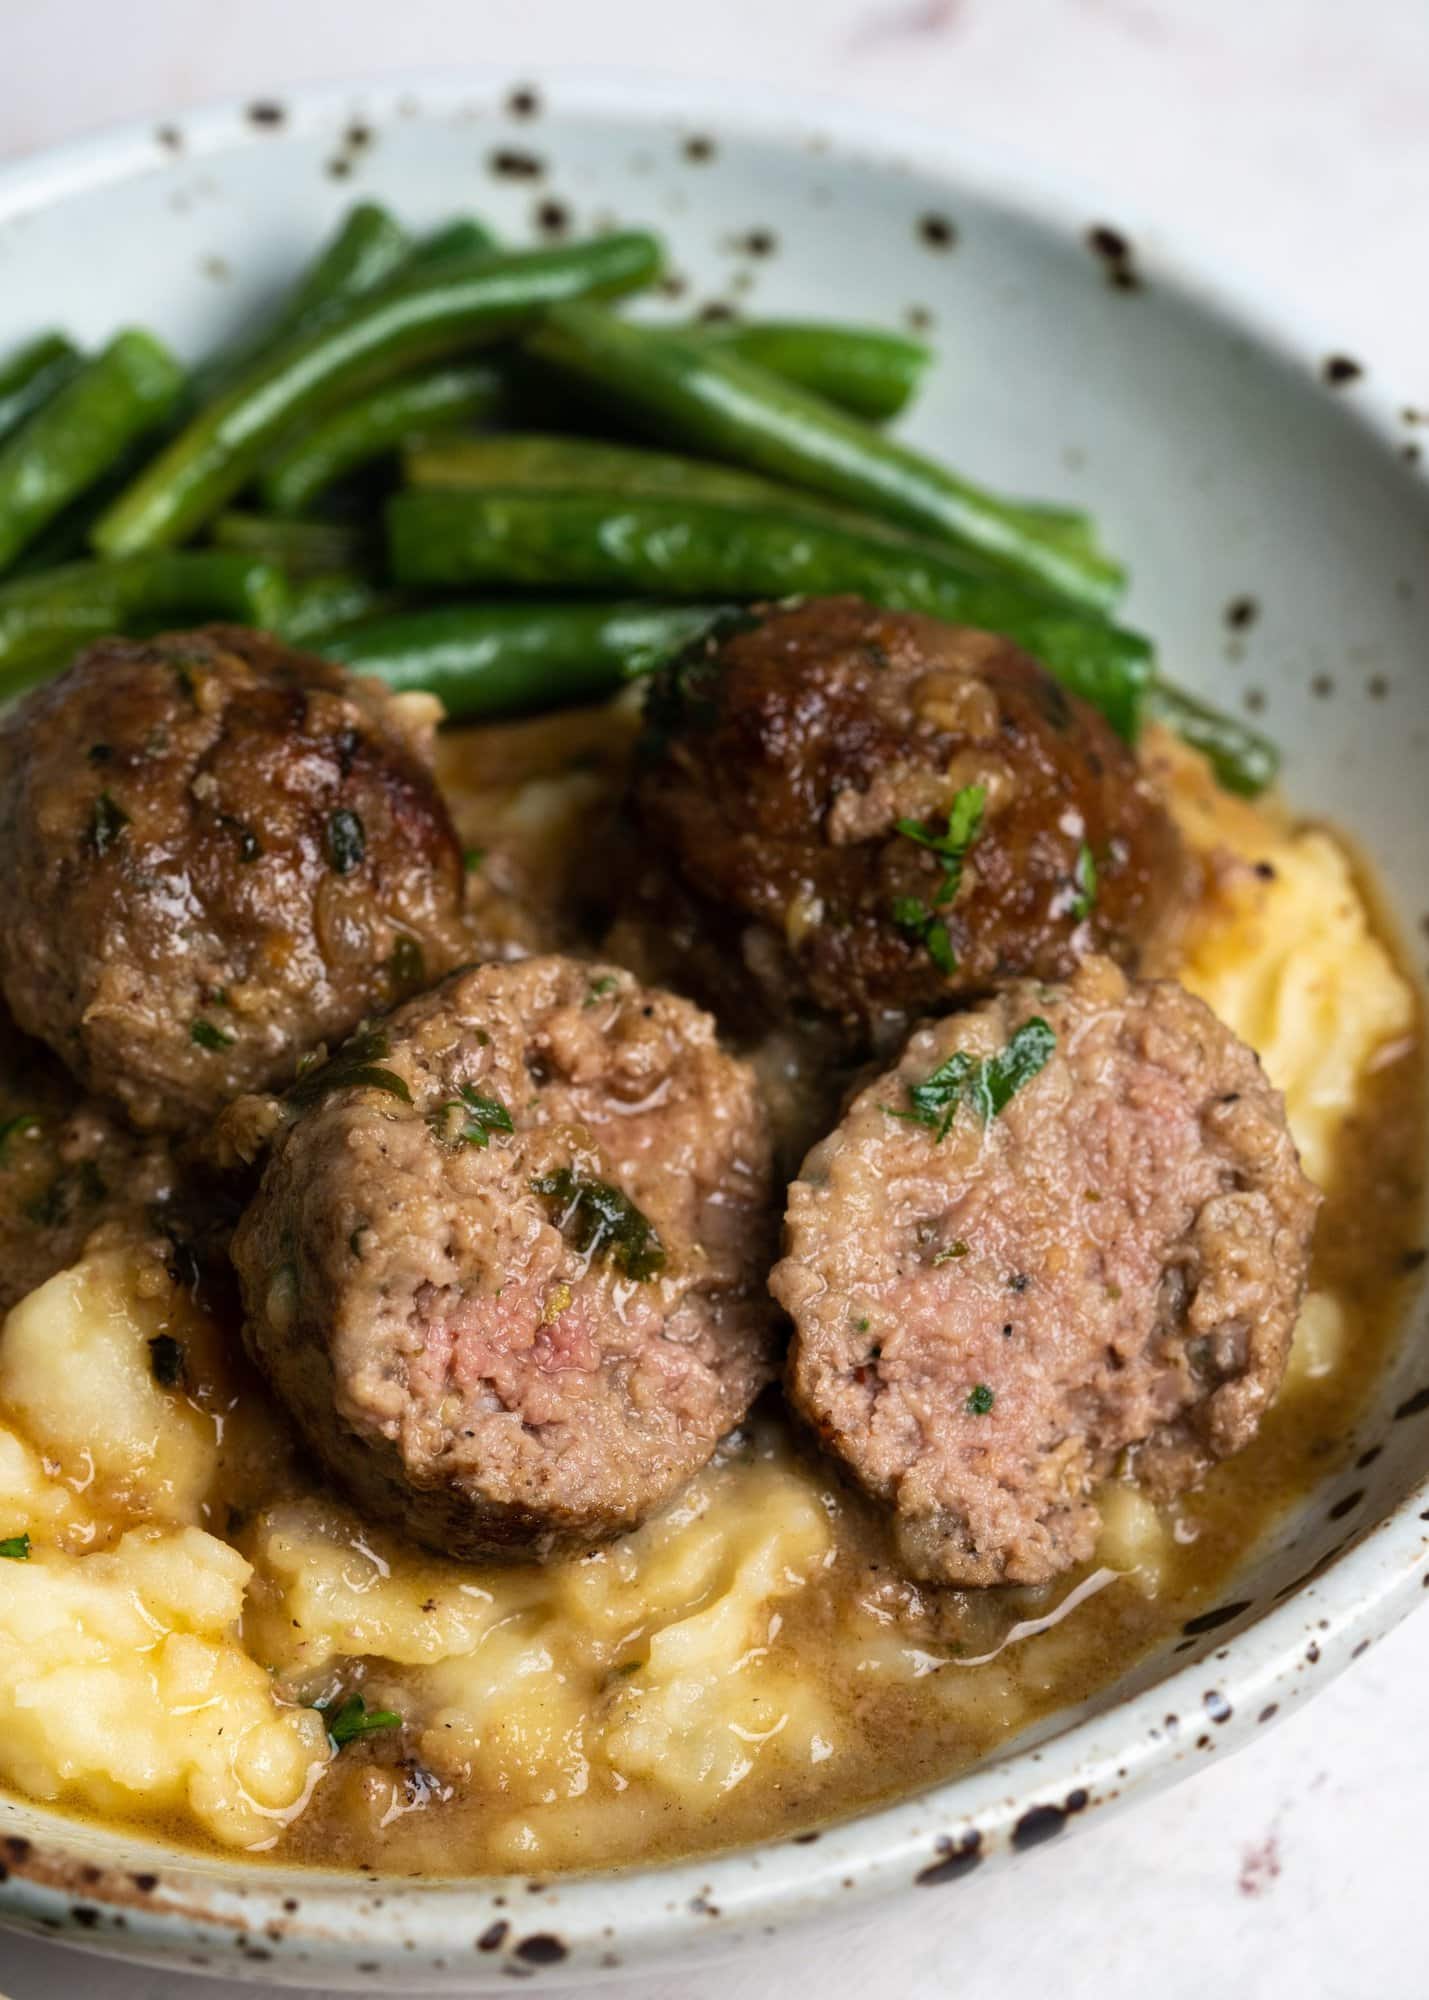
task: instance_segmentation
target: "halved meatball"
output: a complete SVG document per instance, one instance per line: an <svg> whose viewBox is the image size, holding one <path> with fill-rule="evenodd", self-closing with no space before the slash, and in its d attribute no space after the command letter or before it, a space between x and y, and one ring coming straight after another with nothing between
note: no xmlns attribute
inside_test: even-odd
<svg viewBox="0 0 1429 2000"><path fill-rule="evenodd" d="M362 1017L437 977L470 954L461 921L462 869L458 841L429 768L434 709L240 628L216 628L137 643L109 639L86 650L59 680L33 693L0 722L0 872L10 887L10 925L0 983L19 1026L50 1043L86 1087L119 1102L137 1126L178 1129L207 1117L238 1091L285 1082L314 1043L346 1035Z"/></svg>
<svg viewBox="0 0 1429 2000"><path fill-rule="evenodd" d="M1064 977L1087 951L1103 951L1130 968L1179 893L1183 868L1176 830L1130 753L1102 718L1009 642L989 634L838 597L775 610L684 655L653 684L634 806L647 838L645 895L658 907L662 866L705 902L708 917L736 921L743 958L767 987L876 1030L882 1018L942 1010L1011 976Z"/></svg>
<svg viewBox="0 0 1429 2000"><path fill-rule="evenodd" d="M764 1285L773 1246L768 1134L750 1070L719 1050L708 1016L611 968L549 956L459 973L298 1082L298 1116L280 1137L233 1243L251 1348L319 1456L365 1510L454 1555L548 1556L611 1538L658 1508L710 1455L772 1374L772 1309Z"/></svg>
<svg viewBox="0 0 1429 2000"><path fill-rule="evenodd" d="M916 1031L898 1065L863 1090L790 1188L785 1249L770 1286L796 1324L787 1377L792 1401L860 1483L893 1510L897 1550L914 1576L955 1584L1041 1583L1091 1553L1099 1523L1089 1488L1131 1446L1137 1475L1164 1496L1249 1441L1280 1382L1304 1285L1319 1195L1302 1173L1281 1105L1253 1054L1199 1001L1171 982L1131 985L1108 960L1091 959L1060 989L1019 982L982 1007Z"/></svg>

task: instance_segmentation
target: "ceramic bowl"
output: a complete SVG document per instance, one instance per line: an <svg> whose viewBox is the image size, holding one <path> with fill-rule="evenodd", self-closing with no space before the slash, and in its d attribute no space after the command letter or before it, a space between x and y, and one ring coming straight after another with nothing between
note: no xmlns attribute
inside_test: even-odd
<svg viewBox="0 0 1429 2000"><path fill-rule="evenodd" d="M0 170L0 345L53 322L91 339L136 318L197 353L279 292L346 203L371 191L418 224L474 208L514 239L641 221L667 234L684 311L709 303L927 327L945 356L910 433L1003 488L1088 504L1135 570L1130 616L1157 635L1174 678L1260 720L1285 745L1292 796L1346 825L1381 865L1401 921L1420 941L1429 868L1429 679L1423 672L1429 502L1412 418L1376 379L1372 356L1337 354L1333 337L1278 325L1273 302L1173 253L1124 198L1073 195L938 136L832 109L578 78L489 76L309 92L135 127ZM935 1790L807 1837L674 1867L563 1881L385 1882L199 1859L13 1803L0 1804L0 1919L116 1953L287 1983L482 1991L520 1974L564 1983L671 1956L756 1946L770 1928L895 1896L956 1895L956 1883L1014 1851L1076 1834L1090 1815L1205 1764L1311 1695L1422 1598L1429 1579L1429 1352L1415 1323L1363 1423L1359 1457L1256 1551L1221 1604L1095 1699L1040 1724L994 1761Z"/></svg>

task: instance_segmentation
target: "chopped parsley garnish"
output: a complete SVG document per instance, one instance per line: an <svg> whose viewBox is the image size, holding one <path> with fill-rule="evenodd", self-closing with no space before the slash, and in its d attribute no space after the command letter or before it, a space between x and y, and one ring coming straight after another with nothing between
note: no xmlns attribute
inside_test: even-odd
<svg viewBox="0 0 1429 2000"><path fill-rule="evenodd" d="M946 905L954 899L960 885L965 858L980 833L986 801L986 788L980 785L969 785L958 790L948 814L946 832L939 833L910 818L901 818L895 823L899 833L939 856L944 865L944 873L933 900L935 907Z"/></svg>
<svg viewBox="0 0 1429 2000"><path fill-rule="evenodd" d="M37 1114L24 1112L0 1122L0 1161L4 1158L9 1142L13 1139L38 1136L42 1130L42 1122Z"/></svg>
<svg viewBox="0 0 1429 2000"><path fill-rule="evenodd" d="M962 1258L969 1254L969 1245L963 1239L956 1239L935 1255L932 1261L937 1266Z"/></svg>
<svg viewBox="0 0 1429 2000"><path fill-rule="evenodd" d="M365 1698L354 1693L333 1706L327 1703L315 1703L317 1710L325 1718L328 1736L335 1749L340 1750L350 1743L376 1731L402 1726L402 1717L391 1710L367 1710Z"/></svg>
<svg viewBox="0 0 1429 2000"><path fill-rule="evenodd" d="M325 830L325 844L329 862L335 873L345 876L358 868L364 860L366 851L365 829L359 815L347 808L340 808L329 814Z"/></svg>
<svg viewBox="0 0 1429 2000"><path fill-rule="evenodd" d="M905 934L922 943L936 966L947 976L956 971L958 961L946 923L936 912L954 901L960 887L965 859L981 828L986 796L984 786L973 785L960 788L948 813L946 832L935 831L908 817L895 822L899 833L937 855L943 862L942 875L929 905L914 896L898 896L891 905L892 920Z"/></svg>
<svg viewBox="0 0 1429 2000"><path fill-rule="evenodd" d="M211 1052L217 1052L233 1045L236 1039L235 1035L200 1016L190 1023L190 1039L197 1046Z"/></svg>
<svg viewBox="0 0 1429 2000"><path fill-rule="evenodd" d="M175 1388L183 1383L185 1371L185 1355L181 1343L170 1335L163 1334L148 1340L152 1375L156 1382L163 1388Z"/></svg>
<svg viewBox="0 0 1429 2000"><path fill-rule="evenodd" d="M106 855L130 823L130 817L106 789L99 796L93 805L87 839L91 850L98 858Z"/></svg>
<svg viewBox="0 0 1429 2000"><path fill-rule="evenodd" d="M980 1061L964 1051L956 1051L921 1083L907 1086L910 1110L883 1107L891 1116L930 1127L940 1143L951 1128L959 1105L966 1100L977 1112L985 1125L1001 1113L1014 1095L1044 1067L1055 1049L1055 1035L1046 1020L1035 1016L1016 1031L1005 1048Z"/></svg>
<svg viewBox="0 0 1429 2000"><path fill-rule="evenodd" d="M606 1258L628 1277L643 1282L655 1277L664 1267L667 1255L653 1226L639 1208L619 1189L605 1182L580 1176L572 1168L561 1168L532 1180L532 1190L551 1203L555 1224L580 1253Z"/></svg>
<svg viewBox="0 0 1429 2000"><path fill-rule="evenodd" d="M0 1559L26 1561L30 1559L31 1551L31 1541L28 1533L22 1533L16 1536L0 1539Z"/></svg>
<svg viewBox="0 0 1429 2000"><path fill-rule="evenodd" d="M407 1083L392 1070L379 1066L391 1051L387 1036L378 1029L357 1034L325 1062L312 1064L305 1068L288 1091L286 1100L289 1106L301 1110L318 1103L331 1091L341 1088L372 1088L385 1091L407 1104L412 1102Z"/></svg>
<svg viewBox="0 0 1429 2000"><path fill-rule="evenodd" d="M915 940L922 943L938 968L949 976L957 969L957 958L945 921L925 909L914 897L899 897L892 904L892 915L897 926Z"/></svg>
<svg viewBox="0 0 1429 2000"><path fill-rule="evenodd" d="M1076 893L1070 905L1072 915L1080 922L1088 918L1096 904L1098 883L1095 859L1089 846L1084 842L1080 847L1074 873Z"/></svg>
<svg viewBox="0 0 1429 2000"><path fill-rule="evenodd" d="M416 939L406 934L398 934L388 965L394 979L402 987L419 987L425 981L425 960L422 948Z"/></svg>
<svg viewBox="0 0 1429 2000"><path fill-rule="evenodd" d="M467 873L473 873L480 869L486 857L487 849L478 846L474 846L463 850L462 860L464 869Z"/></svg>
<svg viewBox="0 0 1429 2000"><path fill-rule="evenodd" d="M474 1145L483 1149L487 1147L491 1132L512 1133L514 1128L509 1112L498 1098L483 1095L469 1085L460 1085L455 1098L446 1101L430 1114L428 1122L438 1137L453 1145Z"/></svg>
<svg viewBox="0 0 1429 2000"><path fill-rule="evenodd" d="M616 989L618 981L615 975L607 974L589 984L586 998L583 1004L587 1007L593 1006Z"/></svg>
<svg viewBox="0 0 1429 2000"><path fill-rule="evenodd" d="M988 1385L979 1383L972 1388L967 1397L964 1406L967 1413L976 1416L982 1416L991 1412L995 1401L995 1393Z"/></svg>
<svg viewBox="0 0 1429 2000"><path fill-rule="evenodd" d="M26 1206L24 1212L29 1220L41 1227L53 1227L70 1219L83 1208L102 1200L107 1190L101 1174L94 1160L86 1158L73 1167L64 1169Z"/></svg>

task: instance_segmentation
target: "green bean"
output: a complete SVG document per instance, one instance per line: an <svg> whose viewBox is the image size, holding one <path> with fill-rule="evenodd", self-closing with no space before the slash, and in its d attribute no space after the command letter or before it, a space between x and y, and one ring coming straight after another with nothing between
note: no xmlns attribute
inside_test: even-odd
<svg viewBox="0 0 1429 2000"><path fill-rule="evenodd" d="M263 356L295 337L327 323L350 301L366 294L396 274L413 252L407 233L384 207L370 202L357 204L346 213L336 232L281 307L248 341L218 355L194 373L194 390L197 400L207 402Z"/></svg>
<svg viewBox="0 0 1429 2000"><path fill-rule="evenodd" d="M787 510L728 506L684 499L628 499L621 494L477 493L412 490L396 495L388 509L391 567L397 584L414 589L490 585L707 598L761 598L855 592L888 607L921 611L1006 634L1042 660L1058 679L1101 711L1124 736L1135 737L1142 695L1152 672L1149 642L1094 616L919 547L901 547Z"/></svg>
<svg viewBox="0 0 1429 2000"><path fill-rule="evenodd" d="M400 609L402 600L398 594L378 586L360 573L336 571L290 581L283 606L272 624L282 637L296 645L328 647L323 643L331 634L344 632L364 621L387 616Z"/></svg>
<svg viewBox="0 0 1429 2000"><path fill-rule="evenodd" d="M680 332L700 345L724 348L824 398L849 413L872 422L884 422L898 415L912 399L934 357L925 343L892 331L821 322L723 320L693 323Z"/></svg>
<svg viewBox="0 0 1429 2000"><path fill-rule="evenodd" d="M403 456L407 483L420 488L469 490L514 489L559 492L594 491L640 497L685 497L723 503L778 504L817 513L821 504L811 496L725 464L601 440L542 433L500 432L485 436L438 439L412 446Z"/></svg>
<svg viewBox="0 0 1429 2000"><path fill-rule="evenodd" d="M483 223L472 217L458 217L433 231L418 243L408 260L407 269L422 269L458 256L469 256L483 252L495 253L500 248L497 238Z"/></svg>
<svg viewBox="0 0 1429 2000"><path fill-rule="evenodd" d="M135 441L154 429L177 403L184 379L180 365L166 349L148 333L130 330L119 334L97 358L87 363L0 448L0 570L8 567L29 540L95 483Z"/></svg>
<svg viewBox="0 0 1429 2000"><path fill-rule="evenodd" d="M78 351L66 337L56 332L35 339L8 356L0 366L0 440L17 428L75 373L80 361Z"/></svg>
<svg viewBox="0 0 1429 2000"><path fill-rule="evenodd" d="M276 563L293 575L309 575L354 568L373 552L372 538L358 525L344 521L299 521L231 510L215 518L210 537L217 547L236 550Z"/></svg>
<svg viewBox="0 0 1429 2000"><path fill-rule="evenodd" d="M1183 740L1206 757L1223 788L1242 796L1254 798L1274 782L1280 767L1280 750L1268 738L1233 716L1218 711L1170 684L1159 682L1150 690L1146 718L1162 722Z"/></svg>
<svg viewBox="0 0 1429 2000"><path fill-rule="evenodd" d="M363 625L323 648L326 654L358 671L377 675L394 689L422 689L440 696L451 719L489 718L527 713L602 699L628 681L648 673L701 634L729 607L711 604L677 605L623 602L541 604L522 602L448 606Z"/></svg>
<svg viewBox="0 0 1429 2000"><path fill-rule="evenodd" d="M482 255L417 272L349 305L328 325L287 342L244 374L222 398L199 413L106 514L95 529L94 544L101 554L118 556L170 545L201 527L256 470L276 439L300 421L319 417L345 395L526 326L552 305L584 293L615 294L640 286L659 269L659 247L650 236L631 232L576 245L497 257Z"/></svg>
<svg viewBox="0 0 1429 2000"><path fill-rule="evenodd" d="M672 442L817 492L974 550L1015 578L1098 609L1115 602L1123 581L1121 569L1107 557L1089 558L1079 536L1062 535L1055 524L981 491L937 464L739 356L662 329L636 325L584 303L560 308L528 338L527 347L541 362L595 390Z"/></svg>
<svg viewBox="0 0 1429 2000"><path fill-rule="evenodd" d="M153 627L173 618L217 618L275 628L281 621L288 593L282 573L271 564L228 551L184 551L112 562L83 562L0 586L0 693L7 684L10 668L28 664L65 646L112 633Z"/></svg>
<svg viewBox="0 0 1429 2000"><path fill-rule="evenodd" d="M789 510L904 547L918 547L945 558L947 547L912 535L889 523L740 469L712 461L597 439L534 433L500 432L484 436L441 438L413 446L403 457L408 484L419 487L479 490L618 493L623 497L668 497Z"/></svg>
<svg viewBox="0 0 1429 2000"><path fill-rule="evenodd" d="M421 437L493 414L501 405L506 392L504 379L491 365L453 363L393 381L337 408L283 450L267 465L258 485L263 504L281 516L305 512L322 493L344 475Z"/></svg>

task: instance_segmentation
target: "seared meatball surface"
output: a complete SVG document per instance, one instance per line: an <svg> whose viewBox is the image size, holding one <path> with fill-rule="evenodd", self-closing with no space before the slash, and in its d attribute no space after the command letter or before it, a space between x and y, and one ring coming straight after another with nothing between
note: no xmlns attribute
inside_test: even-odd
<svg viewBox="0 0 1429 2000"><path fill-rule="evenodd" d="M341 1038L364 1016L439 976L470 953L461 922L462 866L457 839L429 769L433 710L251 631L216 628L137 643L109 639L88 649L57 681L30 694L0 724L0 869L9 885L11 920L0 985L19 1026L50 1043L86 1087L119 1103L136 1126L178 1130L205 1119L238 1091L282 1083L316 1042Z"/></svg>
<svg viewBox="0 0 1429 2000"><path fill-rule="evenodd" d="M1065 977L1088 951L1103 951L1131 969L1181 887L1181 855L1175 828L1127 749L1101 717L1005 639L838 597L775 610L684 655L653 684L635 803L653 878L663 856L712 921L735 919L742 956L770 990L875 1028L881 1019L941 1010L1012 976Z"/></svg>
<svg viewBox="0 0 1429 2000"><path fill-rule="evenodd" d="M772 1308L765 1286L777 1220L770 1201L769 1138L751 1071L719 1049L709 1017L615 969L546 956L459 973L298 1082L298 1117L281 1136L233 1244L250 1346L319 1457L366 1511L453 1555L538 1557L593 1545L640 1522L702 1465L772 1374Z"/></svg>
<svg viewBox="0 0 1429 2000"><path fill-rule="evenodd" d="M892 1509L898 1554L914 1576L955 1584L1040 1583L1091 1554L1099 1524L1090 1488L1132 1446L1135 1473L1164 1496L1249 1442L1280 1381L1303 1291L1319 1195L1302 1173L1280 1102L1252 1053L1199 1001L1171 982L1131 985L1109 960L1091 959L1061 988L1018 982L978 1009L918 1030L897 1065L858 1094L837 1129L811 1152L789 1194L785 1249L770 1286L795 1323L787 1380L793 1403L865 1489Z"/></svg>

